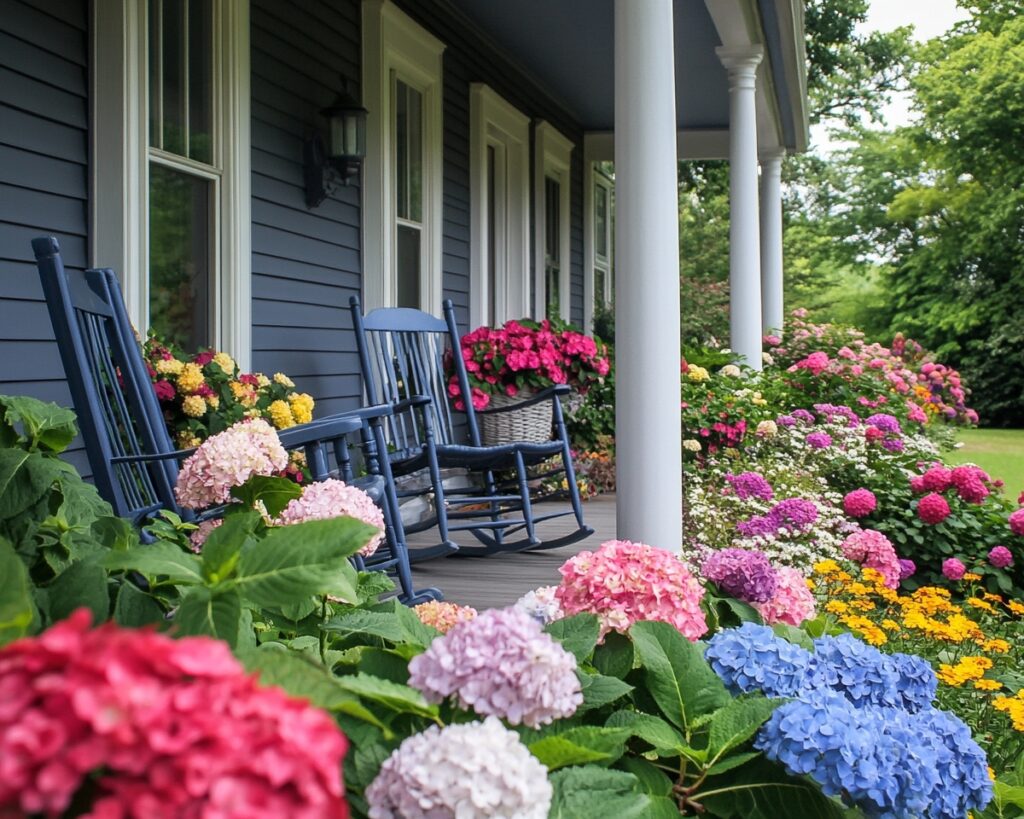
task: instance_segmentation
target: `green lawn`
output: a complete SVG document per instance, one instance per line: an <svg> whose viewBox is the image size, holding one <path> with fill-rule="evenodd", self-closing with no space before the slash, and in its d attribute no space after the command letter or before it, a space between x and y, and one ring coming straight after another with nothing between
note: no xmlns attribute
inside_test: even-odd
<svg viewBox="0 0 1024 819"><path fill-rule="evenodd" d="M988 429L972 429L962 431L957 438L963 442L963 447L949 454L948 461L955 463L973 462L986 470L993 479L1000 478L1005 481L1007 496L1015 499L1024 489L1024 430Z"/></svg>

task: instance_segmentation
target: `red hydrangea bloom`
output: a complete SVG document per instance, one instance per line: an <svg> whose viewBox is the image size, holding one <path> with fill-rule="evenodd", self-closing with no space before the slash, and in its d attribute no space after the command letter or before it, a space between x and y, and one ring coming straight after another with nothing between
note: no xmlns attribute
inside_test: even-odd
<svg viewBox="0 0 1024 819"><path fill-rule="evenodd" d="M877 501L875 495L869 489L863 488L859 488L848 493L843 500L843 507L846 514L852 517L857 518L865 517L873 512L877 506Z"/></svg>
<svg viewBox="0 0 1024 819"><path fill-rule="evenodd" d="M964 465L954 468L950 474L950 484L956 488L958 494L963 500L973 503L982 503L989 493L987 484L990 480L987 473L979 467L971 465Z"/></svg>
<svg viewBox="0 0 1024 819"><path fill-rule="evenodd" d="M924 481L924 475L918 475L910 478L910 489L916 494L921 494L927 491Z"/></svg>
<svg viewBox="0 0 1024 819"><path fill-rule="evenodd" d="M159 380L154 383L154 390L159 401L171 401L174 399L176 392L173 384L166 380Z"/></svg>
<svg viewBox="0 0 1024 819"><path fill-rule="evenodd" d="M920 499L917 511L918 516L924 523L932 525L938 524L945 520L951 513L948 503L944 497L933 492Z"/></svg>
<svg viewBox="0 0 1024 819"><path fill-rule="evenodd" d="M19 640L0 650L0 815L63 815L82 786L88 784L92 816L167 819L185 816L328 819L348 819L340 766L348 745L329 715L275 688L262 688L242 668L225 643L201 636L178 640L144 629L124 629L111 623L90 630L90 613L82 608L38 637Z"/></svg>

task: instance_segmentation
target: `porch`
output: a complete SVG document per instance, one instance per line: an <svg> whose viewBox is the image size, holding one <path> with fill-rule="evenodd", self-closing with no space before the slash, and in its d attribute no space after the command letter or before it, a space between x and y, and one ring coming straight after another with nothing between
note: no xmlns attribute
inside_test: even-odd
<svg viewBox="0 0 1024 819"><path fill-rule="evenodd" d="M436 587L441 589L447 601L480 609L510 606L525 593L540 586L557 584L559 580L558 568L567 560L579 552L595 550L602 542L616 538L616 495L610 493L596 496L583 505L588 525L594 529L594 534L582 541L556 549L500 555L487 558L468 558L450 557L420 563L413 566L413 574L416 587ZM561 518L544 525L544 537L555 538L574 529L572 518ZM411 548L430 546L437 531L428 531L409 537ZM478 545L472 536L461 531L454 539L461 544Z"/></svg>

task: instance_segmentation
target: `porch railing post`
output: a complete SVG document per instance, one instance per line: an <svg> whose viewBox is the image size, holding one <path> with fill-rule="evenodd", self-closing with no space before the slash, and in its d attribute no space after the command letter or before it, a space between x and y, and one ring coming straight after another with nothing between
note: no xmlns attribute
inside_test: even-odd
<svg viewBox="0 0 1024 819"><path fill-rule="evenodd" d="M681 443L679 377L680 345L677 150L673 8L672 0L615 0L615 98L616 268L620 271L616 296L617 536L674 551L681 549L682 529Z"/></svg>
<svg viewBox="0 0 1024 819"><path fill-rule="evenodd" d="M742 48L720 47L716 52L728 71L730 102L729 140L730 148L730 341L732 349L750 366L758 370L762 367L761 342L761 286L758 200L757 133L755 87L757 67L762 59L763 49L759 46Z"/></svg>
<svg viewBox="0 0 1024 819"><path fill-rule="evenodd" d="M785 152L781 149L761 157L760 216L761 244L762 329L764 334L780 333L784 319L784 300L782 212L781 167Z"/></svg>

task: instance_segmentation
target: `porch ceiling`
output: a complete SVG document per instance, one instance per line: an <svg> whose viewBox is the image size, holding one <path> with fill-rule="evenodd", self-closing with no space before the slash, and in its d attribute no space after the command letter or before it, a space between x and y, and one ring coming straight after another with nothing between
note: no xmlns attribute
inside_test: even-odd
<svg viewBox="0 0 1024 819"><path fill-rule="evenodd" d="M611 132L614 122L613 80L614 0L517 0L513 3L490 0L450 0L454 6L514 60L532 73L580 122L585 131ZM727 75L714 50L723 42L704 0L674 0L677 115L680 131L727 130L729 108ZM784 44L777 11L778 0L752 0L745 4L758 19L754 27L762 32L767 64L776 96L773 107L781 113L780 136L787 147L799 148L801 124L792 115L792 95L803 91L791 88L785 69Z"/></svg>

